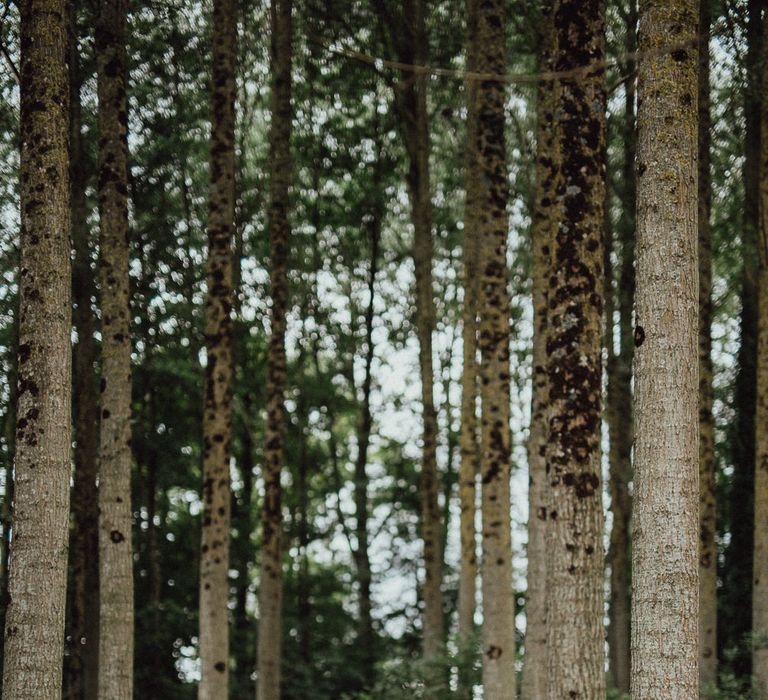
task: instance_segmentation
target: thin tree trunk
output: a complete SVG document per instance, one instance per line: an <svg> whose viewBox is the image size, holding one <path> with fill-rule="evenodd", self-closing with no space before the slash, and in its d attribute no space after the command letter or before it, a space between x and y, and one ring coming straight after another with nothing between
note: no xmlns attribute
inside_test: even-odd
<svg viewBox="0 0 768 700"><path fill-rule="evenodd" d="M80 70L76 8L73 4L69 11L70 111L70 200L72 241L74 250L72 293L74 306L73 324L77 334L77 343L73 349L74 429L76 440L74 454L75 473L72 497L73 529L71 540L71 647L68 677L66 681L69 698L96 699L98 683L98 634L99 612L98 559L98 493L97 488L99 437L99 412L95 365L97 354L92 307L92 299L95 295L94 277L91 265L91 244L87 216L86 189L87 177L84 148L82 143L80 90L83 78Z"/></svg>
<svg viewBox="0 0 768 700"><path fill-rule="evenodd" d="M374 193L375 201L369 225L370 257L368 276L368 303L365 313L365 366L362 390L362 402L357 434L357 453L355 462L354 481L356 512L356 533L357 545L354 555L359 587L358 596L359 617L358 622L358 645L363 656L363 673L369 688L374 679L375 639L371 611L371 589L372 577L369 553L368 520L368 490L367 457L372 427L372 418L370 402L372 385L372 366L374 355L374 347L372 338L375 307L375 287L379 256L379 244L383 212L381 210L378 173L374 172ZM378 158L374 166L378 172L379 165Z"/></svg>
<svg viewBox="0 0 768 700"><path fill-rule="evenodd" d="M515 610L511 576L510 475L511 442L510 423L510 300L508 287L507 246L508 224L507 206L508 194L505 133L505 83L500 80L482 80L477 84L475 98L468 108L477 110L473 140L469 145L474 166L469 170L476 179L476 211L474 216L479 282L479 335L482 414L481 424L482 530L482 580L483 614L482 641L484 695L489 700L515 698ZM503 0L490 0L476 5L475 54L479 73L505 74L505 13Z"/></svg>
<svg viewBox="0 0 768 700"><path fill-rule="evenodd" d="M768 700L768 430L766 426L768 422L768 100L763 99L760 112L761 116L760 123L761 137L759 219L758 243L759 263L758 290L758 334L756 408L755 423L757 428L755 438L756 451L755 456L754 544L752 590L752 649L753 693L755 700ZM762 80L763 90L768 84L768 48L764 43L762 54ZM768 37L768 13L764 16L763 35Z"/></svg>
<svg viewBox="0 0 768 700"><path fill-rule="evenodd" d="M547 603L548 697L552 700L567 698L599 698L605 695L603 607L603 524L600 435L601 425L604 209L605 197L605 94L603 69L598 68L572 79L564 78L555 85L555 113L561 115L555 126L554 158L556 162L557 227L550 258L547 331L548 435L546 466L550 487L547 535ZM604 5L600 0L557 0L553 12L554 52L553 67L560 72L603 61Z"/></svg>
<svg viewBox="0 0 768 700"><path fill-rule="evenodd" d="M710 0L700 0L698 63L698 112L699 116L698 135L698 218L699 276L699 462L700 481L699 502L699 674L701 691L715 689L717 681L717 553L715 537L716 531L716 468L714 448L713 391L713 369L711 353L712 295L712 253L710 219L711 202L710 109L710 70L709 47L711 15Z"/></svg>
<svg viewBox="0 0 768 700"><path fill-rule="evenodd" d="M270 156L271 176L269 218L271 273L271 333L268 351L268 371L266 395L267 414L263 463L265 492L262 514L262 555L259 600L260 621L259 626L257 700L279 700L280 694L282 624L282 518L280 477L284 462L284 434L285 424L284 389L286 378L286 360L285 339L288 298L287 266L290 237L288 214L291 172L290 147L292 113L291 100L292 29L292 0L273 0L271 8L272 32L271 64L272 78Z"/></svg>
<svg viewBox="0 0 768 700"><path fill-rule="evenodd" d="M534 319L532 361L532 393L531 420L528 447L528 462L529 472L526 619L526 628L521 693L523 700L537 700L547 695L547 601L546 533L548 506L548 489L546 466L548 381L546 367L547 298L550 257L556 230L556 222L553 218L555 197L556 164L553 158L554 119L553 114L554 81L540 81L537 92L536 187L532 231L532 295ZM547 1L543 8L539 53L539 70L550 70L552 57L552 3Z"/></svg>
<svg viewBox="0 0 768 700"><path fill-rule="evenodd" d="M477 133L477 80L466 80L467 120L466 125L465 184L466 196L464 216L464 295L462 313L463 362L461 384L462 391L461 408L459 484L460 520L460 555L458 610L458 632L460 641L467 642L474 631L474 618L476 603L477 555L476 514L477 482L480 450L477 415L478 381L477 348L477 321L479 288L478 261L478 158L476 153ZM475 71L477 62L477 0L467 0L467 71Z"/></svg>
<svg viewBox="0 0 768 700"><path fill-rule="evenodd" d="M101 428L100 441L99 516L100 629L99 634L99 697L130 700L133 694L133 570L131 524L131 340L129 284L129 242L127 192L127 125L126 0L102 0L96 29L99 153L100 275L102 320Z"/></svg>
<svg viewBox="0 0 768 700"><path fill-rule="evenodd" d="M608 555L610 571L609 623L608 630L610 683L625 694L630 691L630 530L631 506L629 487L632 476L633 409L632 404L632 366L634 351L632 316L635 287L634 258L635 254L636 196L635 158L636 154L635 83L634 74L636 65L633 57L637 48L637 5L633 0L628 7L625 24L627 60L623 71L631 77L625 83L625 108L623 130L623 152L621 199L621 213L618 224L618 257L620 265L617 291L613 292L613 279L607 279L610 312L607 316L609 344L607 368L608 378L606 415L610 440L609 454L611 509L613 518ZM619 320L619 353L615 354L613 336L613 298L618 300ZM607 244L605 254L607 261L611 252Z"/></svg>
<svg viewBox="0 0 768 700"><path fill-rule="evenodd" d="M5 638L3 698L16 700L61 699L66 592L71 438L70 238L68 131L67 16L65 3L60 0L21 0L20 9L21 82L20 137L21 256L18 281L20 298L13 541Z"/></svg>
<svg viewBox="0 0 768 700"><path fill-rule="evenodd" d="M632 697L637 700L698 698L698 390L697 119L697 55L693 47L698 34L698 3L694 0L640 0L638 146L638 202L635 385L636 438L635 443L632 632Z"/></svg>
<svg viewBox="0 0 768 700"><path fill-rule="evenodd" d="M214 700L228 697L229 634L228 623L230 509L231 505L230 468L232 424L233 254L235 211L235 75L237 18L235 0L215 0L213 7L213 59L211 92L210 183L208 230L207 291L205 314L206 369L203 420L203 514L200 565L200 641L201 680L198 692L198 700Z"/></svg>

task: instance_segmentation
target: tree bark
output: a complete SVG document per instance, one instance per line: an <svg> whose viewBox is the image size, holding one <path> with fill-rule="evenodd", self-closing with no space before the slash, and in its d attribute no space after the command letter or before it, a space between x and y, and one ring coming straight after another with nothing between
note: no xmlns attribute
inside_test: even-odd
<svg viewBox="0 0 768 700"><path fill-rule="evenodd" d="M460 519L460 554L458 609L458 633L461 640L466 642L474 630L474 616L476 604L477 555L476 516L477 477L479 470L479 455L480 451L477 415L478 382L477 345L477 322L479 287L478 264L478 156L476 151L477 135L477 81L468 78L466 82L467 120L466 125L465 186L466 194L464 220L464 296L462 310L462 334L463 348L459 483ZM477 0L467 0L467 71L476 71L477 61Z"/></svg>
<svg viewBox="0 0 768 700"><path fill-rule="evenodd" d="M470 176L475 179L476 210L473 214L474 231L479 277L479 339L482 412L481 416L482 540L482 577L483 619L482 636L484 696L490 700L499 700L515 696L515 629L514 600L511 577L510 474L511 443L510 422L510 300L508 286L507 247L508 225L507 205L508 197L505 130L505 83L497 78L478 81L469 110L476 110L472 140L469 144L471 161ZM505 74L505 14L503 0L490 0L475 5L475 55L479 73L501 75Z"/></svg>
<svg viewBox="0 0 768 700"><path fill-rule="evenodd" d="M203 514L200 565L200 642L201 680L198 692L198 700L214 700L228 697L229 662L228 595L229 550L231 497L230 470L232 428L233 252L235 216L235 74L237 21L236 6L234 0L215 0L213 7L213 58L211 91L210 183L208 226L207 294L205 309L205 337L207 361L205 373L205 394L203 416Z"/></svg>
<svg viewBox="0 0 768 700"><path fill-rule="evenodd" d="M69 8L70 122L70 209L72 240L74 251L72 275L73 324L77 334L77 342L73 349L74 432L76 441L74 452L75 471L72 498L73 527L70 553L71 573L70 620L72 641L66 685L69 697L75 699L96 700L98 684L98 635L99 613L98 558L98 493L97 488L99 437L99 409L95 365L97 356L92 300L96 293L91 262L91 245L86 194L88 174L81 130L81 110L80 91L83 78L79 62L77 9L74 5Z"/></svg>
<svg viewBox="0 0 768 700"><path fill-rule="evenodd" d="M716 518L716 466L714 446L712 338L711 334L712 314L712 250L710 220L711 201L710 70L709 46L711 15L710 0L700 0L698 62L698 218L699 278L699 503L699 674L701 691L714 690L717 683L717 577Z"/></svg>
<svg viewBox="0 0 768 700"><path fill-rule="evenodd" d="M757 365L755 458L754 543L752 590L752 649L753 693L755 700L768 700L768 430L765 426L768 422L768 100L763 99L760 111L761 150L759 180L760 185L758 247L759 258L758 279L758 308ZM768 85L768 48L764 42L762 54L762 79L763 91ZM763 20L763 35L768 37L768 12Z"/></svg>
<svg viewBox="0 0 768 700"><path fill-rule="evenodd" d="M290 237L288 214L291 171L290 148L292 112L291 100L292 28L292 0L273 0L271 8L272 29L271 48L272 93L271 100L272 121L270 131L271 152L270 157L271 178L269 216L271 275L271 332L268 351L268 371L266 395L267 415L263 455L265 492L262 514L262 554L259 599L260 621L259 626L257 700L280 700L282 622L282 521L280 477L284 462L284 433L285 425L284 389L286 378L286 360L285 339L288 298L287 266Z"/></svg>
<svg viewBox="0 0 768 700"><path fill-rule="evenodd" d="M546 368L547 353L546 348L548 283L551 253L556 231L556 222L553 218L555 197L556 169L553 150L554 124L553 112L554 81L540 81L537 89L536 186L532 230L532 297L534 318L532 360L532 397L530 430L527 450L529 471L526 618L526 628L521 693L523 700L537 700L547 695L547 589L546 534L548 506L548 488L546 466L548 382ZM552 2L546 2L543 7L539 52L539 70L543 73L551 68L552 54Z"/></svg>
<svg viewBox="0 0 768 700"><path fill-rule="evenodd" d="M100 624L99 641L99 697L130 700L133 693L133 580L131 490L131 344L129 278L129 240L127 194L127 73L126 40L127 0L101 0L96 28L97 87L98 92L100 253L99 269L102 317L101 431L100 440L99 509Z"/></svg>
<svg viewBox="0 0 768 700"><path fill-rule="evenodd" d="M698 481L699 474L698 399L697 110L697 54L693 46L698 34L698 5L696 0L640 0L638 96L638 209L635 382L636 431L634 497L632 635L632 697L639 700L663 697L673 700L698 698Z"/></svg>
<svg viewBox="0 0 768 700"><path fill-rule="evenodd" d="M67 22L66 4L60 0L23 0L19 3L21 60L20 160L21 254L18 283L20 296L14 514L8 605L5 632L3 697L15 700L61 699L67 565L71 436L70 241L68 129Z"/></svg>
<svg viewBox="0 0 768 700"><path fill-rule="evenodd" d="M621 213L618 223L618 258L620 264L618 286L614 295L612 278L607 278L608 328L606 334L609 339L607 368L608 378L606 416L610 439L609 455L611 508L613 519L609 546L610 586L608 634L610 681L612 686L627 694L630 689L630 533L631 501L628 488L632 477L633 410L632 405L632 366L634 351L632 317L635 288L634 259L635 255L636 199L635 159L637 146L636 139L634 57L637 47L637 9L634 1L629 4L625 23L627 60L623 71L631 77L625 82L625 108L623 130L623 153L621 198ZM619 353L614 352L613 327L614 299L618 300L619 322ZM607 261L611 251L607 244L605 253Z"/></svg>
<svg viewBox="0 0 768 700"><path fill-rule="evenodd" d="M601 431L603 270L605 178L605 94L603 69L604 5L600 0L560 0L554 3L553 24L555 47L553 66L556 71L567 71L595 63L599 66L555 83L555 113L561 115L555 126L557 227L550 260L546 346L549 394L546 466L550 486L549 517L547 532L547 597L548 697L552 700L567 698L599 698L605 695L603 608L603 525L600 435Z"/></svg>

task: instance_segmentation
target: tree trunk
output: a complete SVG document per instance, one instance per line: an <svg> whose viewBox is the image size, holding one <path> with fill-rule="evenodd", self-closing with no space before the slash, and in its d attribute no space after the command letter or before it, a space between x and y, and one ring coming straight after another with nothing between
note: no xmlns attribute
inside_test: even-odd
<svg viewBox="0 0 768 700"><path fill-rule="evenodd" d="M607 369L608 379L606 416L610 439L609 455L611 508L613 519L609 546L610 586L608 635L610 679L612 686L625 693L630 691L630 528L631 506L629 486L632 476L633 411L632 406L632 366L634 351L632 316L635 288L634 258L635 254L636 196L635 158L636 154L635 81L633 77L625 82L625 109L623 129L623 153L621 198L621 213L618 223L618 257L620 264L618 286L614 295L612 279L608 279L607 287L610 297L606 302L609 306L607 336L609 340ZM625 23L627 60L623 70L632 77L636 69L634 57L637 47L637 9L634 0L629 6ZM619 353L614 353L613 318L614 298L618 300L619 320ZM611 252L607 244L605 253L607 261Z"/></svg>
<svg viewBox="0 0 768 700"><path fill-rule="evenodd" d="M213 8L213 61L211 90L210 184L208 230L207 293L205 309L205 335L207 362L205 373L205 394L203 416L203 512L200 566L200 642L201 680L198 692L198 700L214 700L228 697L229 662L228 593L230 510L231 505L230 470L232 420L233 258L235 203L235 71L237 22L236 7L233 0L215 0Z"/></svg>
<svg viewBox="0 0 768 700"><path fill-rule="evenodd" d="M508 194L505 133L505 83L498 79L479 81L468 109L476 111L472 139L469 144L471 161L470 176L475 178L476 209L473 213L474 232L479 276L479 336L482 413L481 426L481 460L483 529L482 534L482 579L483 617L482 638L484 695L489 700L499 700L515 696L515 629L514 600L511 577L510 476L511 441L510 426L510 322L507 255L508 216L507 211ZM474 5L477 72L501 75L505 73L505 14L503 0L492 0Z"/></svg>
<svg viewBox="0 0 768 700"><path fill-rule="evenodd" d="M603 524L600 438L601 434L603 267L605 180L605 92L602 67L561 80L555 84L555 113L561 115L555 126L557 228L550 259L546 345L549 398L546 467L550 483L549 522L547 530L547 599L548 697L552 700L567 698L599 698L605 695L603 608ZM556 71L567 71L603 61L604 7L600 0L559 0L554 3L553 24L555 48L553 66Z"/></svg>
<svg viewBox="0 0 768 700"><path fill-rule="evenodd" d="M91 246L86 197L87 173L81 130L81 112L80 91L83 78L79 64L77 9L74 5L69 8L70 112L70 195L71 228L74 257L72 274L73 324L77 334L77 342L73 349L74 432L76 441L74 452L75 471L72 498L73 530L71 536L71 575L70 618L72 643L66 685L69 697L74 699L95 700L98 686L98 635L99 613L98 558L98 493L97 488L99 437L99 412L95 365L97 354L92 307L92 299L96 293L91 262Z"/></svg>
<svg viewBox="0 0 768 700"><path fill-rule="evenodd" d="M760 123L761 137L759 219L758 243L759 263L758 289L757 380L755 455L754 544L752 590L752 650L753 692L755 700L768 700L768 430L766 426L768 422L768 100L763 99L760 112L761 116ZM762 54L762 79L763 91L768 85L768 48L764 43ZM764 16L763 35L768 37L768 13Z"/></svg>
<svg viewBox="0 0 768 700"><path fill-rule="evenodd" d="M548 484L546 474L547 417L548 385L546 367L547 295L551 252L555 233L554 207L556 174L553 149L554 124L553 111L554 81L540 81L537 88L536 186L532 230L532 297L534 318L532 360L532 393L531 420L528 447L528 462L529 472L526 617L526 628L521 693L523 700L537 700L547 695L547 596L546 537ZM547 2L543 8L539 53L539 70L544 71L551 69L552 51L551 3Z"/></svg>
<svg viewBox="0 0 768 700"><path fill-rule="evenodd" d="M268 351L268 371L266 395L267 415L263 455L265 492L262 514L262 557L260 577L257 700L280 700L282 620L282 533L281 490L280 477L284 461L284 388L286 377L286 359L285 340L288 291L287 269L290 234L288 215L291 172L290 151L291 124L292 0L273 0L271 8L272 30L271 51L272 90L271 103L272 119L270 133L271 151L270 158L271 176L269 218L271 273L271 333Z"/></svg>
<svg viewBox="0 0 768 700"><path fill-rule="evenodd" d="M479 288L478 263L478 159L476 151L477 135L477 81L468 79L466 83L467 120L466 126L465 182L466 196L464 218L464 295L462 311L462 333L463 349L459 483L460 519L460 556L458 607L458 633L461 641L466 642L474 630L474 616L476 604L477 555L476 516L476 489L480 451L477 416L478 380L477 351L477 321ZM477 62L477 0L467 0L467 71L475 71Z"/></svg>
<svg viewBox="0 0 768 700"><path fill-rule="evenodd" d="M632 697L641 700L663 697L673 700L698 698L698 375L697 136L697 56L692 45L697 36L697 0L640 0L638 147L638 203L635 386L636 428L634 498L632 634Z"/></svg>
<svg viewBox="0 0 768 700"><path fill-rule="evenodd" d="M760 63L763 43L762 11L766 4L765 0L748 0L746 82L744 93L745 134L743 170L744 190L744 212L741 246L742 275L741 292L740 346L737 359L738 372L734 392L735 417L731 429L733 474L730 491L730 511L737 515L729 520L731 540L725 550L721 607L723 611L718 632L718 655L723 659L726 649L730 656L731 671L736 677L745 678L751 674L751 657L748 636L752 630L750 608L742 603L751 592L752 579L755 455L755 434L758 290L757 237L759 209L760 163L761 142L760 133L760 114L762 99Z"/></svg>
<svg viewBox="0 0 768 700"><path fill-rule="evenodd" d="M61 699L67 565L71 436L70 239L68 131L67 16L65 3L60 0L23 0L19 3L21 60L20 158L21 254L18 283L20 296L14 514L8 609L6 622L3 697L15 700Z"/></svg>
<svg viewBox="0 0 768 700"><path fill-rule="evenodd" d="M100 630L99 635L99 697L130 700L133 693L133 570L131 524L131 344L129 278L129 240L127 195L126 0L102 0L96 27L97 86L98 90L100 254L99 274L101 287L102 337L101 414L99 498Z"/></svg>
<svg viewBox="0 0 768 700"><path fill-rule="evenodd" d="M711 15L710 0L700 0L698 68L698 178L699 313L699 472L700 476L699 505L699 674L701 691L714 690L717 683L717 551L715 538L716 530L716 466L714 448L713 392L713 367L711 354L712 294L712 251L710 221L711 200L710 113L710 70L709 47Z"/></svg>

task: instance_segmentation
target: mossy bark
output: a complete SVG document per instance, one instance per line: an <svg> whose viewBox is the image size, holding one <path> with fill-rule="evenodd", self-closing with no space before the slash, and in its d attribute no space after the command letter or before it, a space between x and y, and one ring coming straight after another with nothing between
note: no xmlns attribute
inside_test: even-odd
<svg viewBox="0 0 768 700"><path fill-rule="evenodd" d="M553 7L554 54L552 67L557 71L568 71L593 64L597 66L575 77L558 80L555 87L555 141L552 152L556 163L556 230L552 245L548 285L546 342L548 391L546 469L550 488L547 536L547 619L548 679L547 697L553 700L568 698L596 699L605 695L603 608L603 523L600 437L601 433L603 270L605 178L605 93L602 63L604 47L604 4L599 0L558 0Z"/></svg>
<svg viewBox="0 0 768 700"><path fill-rule="evenodd" d="M531 420L527 452L529 469L527 570L526 627L521 693L523 700L535 700L546 696L547 680L547 603L546 541L548 480L546 474L546 449L548 433L547 414L548 391L546 342L548 281L550 273L550 255L555 236L557 223L553 216L554 212L556 173L553 156L554 132L553 107L554 81L540 81L537 89L536 186L532 230L532 295L534 319L532 361L532 391ZM545 2L543 6L542 26L539 51L539 68L543 73L551 68L553 36L551 22L552 2Z"/></svg>
<svg viewBox="0 0 768 700"><path fill-rule="evenodd" d="M507 248L508 224L507 204L508 198L505 129L505 83L497 78L477 81L470 109L476 109L470 157L474 158L475 202L477 208L473 220L475 231L479 282L479 336L482 413L481 418L482 542L482 586L483 608L482 646L484 696L490 700L500 700L515 696L515 617L511 562L510 483L511 436L510 429L510 299L508 287ZM505 13L503 0L489 0L476 3L475 56L479 73L502 75L505 71Z"/></svg>
<svg viewBox="0 0 768 700"><path fill-rule="evenodd" d="M715 689L717 682L717 554L716 540L716 466L714 446L712 337L711 330L713 312L712 299L712 249L710 219L711 201L711 167L710 69L709 46L711 15L710 0L700 0L698 62L698 115L698 218L699 272L699 484L699 670L701 691Z"/></svg>
<svg viewBox="0 0 768 700"><path fill-rule="evenodd" d="M20 143L21 258L19 272L19 339L13 535L4 649L3 697L17 700L60 699L62 692L62 668L67 566L71 441L70 240L68 130L67 22L66 5L60 0L23 0L19 4L21 22Z"/></svg>
<svg viewBox="0 0 768 700"><path fill-rule="evenodd" d="M698 4L696 0L640 0L638 83L638 200L635 383L635 410L636 420L633 543L632 657L631 692L636 700L698 698L698 604L699 464L698 277L697 68Z"/></svg>
<svg viewBox="0 0 768 700"><path fill-rule="evenodd" d="M72 242L74 251L72 277L73 325L77 333L77 342L73 348L73 413L75 442L74 455L74 486L72 492L73 528L70 541L71 576L69 585L71 645L65 685L70 698L81 700L96 700L98 685L98 627L99 621L98 556L98 494L97 487L99 436L99 407L95 365L97 356L92 301L96 293L91 262L91 240L86 195L89 173L81 130L82 117L80 91L83 77L79 56L77 17L77 2L69 7L70 125L70 202Z"/></svg>
<svg viewBox="0 0 768 700"><path fill-rule="evenodd" d="M288 286L287 269L290 240L290 225L288 216L291 173L290 143L292 116L291 98L292 32L292 0L273 0L271 7L271 65L272 79L270 143L270 198L268 218L270 239L271 283L271 333L269 343L266 399L267 413L263 454L263 474L265 490L262 518L261 576L260 576L257 700L279 700L281 676L282 614L282 499L280 479L284 461L286 353L285 347L286 317L288 309Z"/></svg>
<svg viewBox="0 0 768 700"><path fill-rule="evenodd" d="M228 697L229 661L228 598L229 589L230 471L232 429L233 321L233 251L235 219L235 79L237 16L235 0L215 0L213 6L213 57L211 91L210 181L208 226L207 291L205 307L205 339L206 347L205 394L203 412L203 514L200 565L200 641L201 678L198 693L199 700L214 700Z"/></svg>

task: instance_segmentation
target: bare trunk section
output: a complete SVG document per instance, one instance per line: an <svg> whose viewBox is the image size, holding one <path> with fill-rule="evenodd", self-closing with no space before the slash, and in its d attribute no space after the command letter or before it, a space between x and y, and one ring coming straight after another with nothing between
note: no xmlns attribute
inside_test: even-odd
<svg viewBox="0 0 768 700"><path fill-rule="evenodd" d="M461 409L459 482L460 520L460 556L458 610L458 633L461 641L466 641L474 630L474 616L476 604L477 554L476 517L477 477L479 469L479 441L477 416L478 382L477 348L477 321L479 288L478 263L478 178L479 158L476 150L477 138L477 81L468 78L466 83L467 118L466 127L465 182L466 195L464 218L464 295L462 313L463 362L461 384L462 392ZM476 71L477 61L477 0L467 0L467 71Z"/></svg>
<svg viewBox="0 0 768 700"><path fill-rule="evenodd" d="M72 503L73 526L70 555L71 571L70 592L71 646L68 676L65 682L69 698L91 700L96 698L98 686L98 636L99 614L98 557L98 494L97 487L99 439L99 412L95 365L97 356L92 299L95 295L94 276L91 265L91 245L86 198L87 173L81 130L81 112L80 91L83 78L79 63L77 8L74 4L69 9L70 113L70 197L71 227L74 256L72 275L73 324L77 334L77 342L73 349L74 432L75 436L74 463L75 467Z"/></svg>
<svg viewBox="0 0 768 700"><path fill-rule="evenodd" d="M267 414L263 455L265 491L262 515L262 553L259 599L259 615L257 700L280 700L282 628L282 517L280 478L284 462L284 433L285 425L284 389L286 378L286 358L285 341L288 294L287 268L290 239L290 227L288 216L291 170L290 147L292 114L291 99L292 31L292 0L273 0L271 8L272 33L271 54L272 89L271 103L272 119L270 131L271 152L270 157L271 172L269 218L271 273L271 332L268 351L268 371L266 395Z"/></svg>
<svg viewBox="0 0 768 700"><path fill-rule="evenodd" d="M100 578L99 696L113 700L131 700L133 693L133 581L131 491L131 344L129 278L129 242L127 192L127 73L126 40L127 0L101 0L96 29L97 83L98 96L100 252L99 271L101 290L102 333L101 418L99 491L99 568Z"/></svg>
<svg viewBox="0 0 768 700"><path fill-rule="evenodd" d="M628 488L632 477L631 457L634 428L631 379L634 350L632 316L635 288L634 259L635 255L636 193L635 158L636 154L635 83L634 76L625 83L625 108L623 130L622 186L620 190L621 214L618 223L618 256L619 262L618 285L614 295L612 278L607 280L610 308L607 335L610 339L607 367L608 378L606 415L610 439L609 453L611 510L613 518L608 555L610 570L609 626L608 631L610 683L625 694L630 690L630 535L631 501ZM625 23L627 60L623 71L632 77L636 68L634 57L637 47L637 9L634 0L628 8ZM615 354L613 336L613 317L614 299L618 301L619 321L619 353ZM611 251L607 245L605 253L607 260Z"/></svg>
<svg viewBox="0 0 768 700"><path fill-rule="evenodd" d="M14 509L9 595L5 632L3 697L15 700L61 699L67 565L71 437L70 240L68 131L67 16L65 3L60 0L23 0L20 5L21 84L21 167L21 256L18 281L20 295Z"/></svg>
<svg viewBox="0 0 768 700"><path fill-rule="evenodd" d="M554 212L556 173L553 150L554 128L553 110L554 81L541 81L537 88L536 186L532 230L532 294L534 321L532 359L532 399L528 454L529 473L526 616L526 628L521 693L523 700L537 700L547 695L547 592L546 531L548 507L548 488L546 466L548 382L546 368L547 354L546 349L548 280L550 273L550 257L557 225L553 217ZM551 68L552 50L551 2L547 2L543 8L539 53L539 70L545 71Z"/></svg>
<svg viewBox="0 0 768 700"><path fill-rule="evenodd" d="M563 72L595 63L599 66L572 78L563 78L555 84L555 113L561 115L555 126L557 229L551 253L546 344L549 393L546 467L550 488L547 540L547 597L548 697L552 700L565 698L596 699L605 695L603 608L603 525L600 435L601 425L604 209L605 195L605 98L603 62L604 4L599 0L559 0L554 3L553 24L555 47L553 68Z"/></svg>
<svg viewBox="0 0 768 700"><path fill-rule="evenodd" d="M507 256L508 217L507 212L508 195L505 130L505 83L497 78L478 81L469 110L476 110L472 136L470 177L475 179L473 224L478 265L479 285L479 335L482 412L481 424L482 532L482 581L483 615L482 639L484 696L489 700L500 700L516 696L514 599L511 578L510 473L511 441L510 424L510 321ZM501 75L505 74L505 14L503 0L490 0L475 4L475 55L479 73Z"/></svg>
<svg viewBox="0 0 768 700"><path fill-rule="evenodd" d="M753 693L755 700L768 700L768 427L768 322L768 100L763 99L760 112L761 149L759 179L759 210L758 251L759 255L758 296L757 369L756 407L755 464L754 537L752 591L752 649ZM763 91L768 85L768 47L764 42L762 54L762 79ZM768 37L768 13L763 20L763 35Z"/></svg>
<svg viewBox="0 0 768 700"><path fill-rule="evenodd" d="M713 390L713 367L711 355L712 293L712 252L710 218L711 202L710 69L709 46L711 15L710 0L700 0L698 62L698 178L699 314L699 563L699 674L701 691L713 690L717 683L717 572L716 523L716 467L714 447Z"/></svg>
<svg viewBox="0 0 768 700"><path fill-rule="evenodd" d="M200 642L201 680L198 692L198 700L214 700L228 697L229 663L228 595L230 510L231 506L230 469L232 429L233 253L235 214L235 75L237 20L235 0L215 0L213 7L213 63L212 70L209 209L208 224L207 294L205 308L205 338L206 348L205 393L203 415L203 513L200 564Z"/></svg>
<svg viewBox="0 0 768 700"><path fill-rule="evenodd" d="M698 3L694 0L640 0L638 97L638 209L635 383L636 428L634 497L632 634L632 697L637 700L698 698L698 502L699 488L698 392L697 117L697 56L694 43L698 34Z"/></svg>

